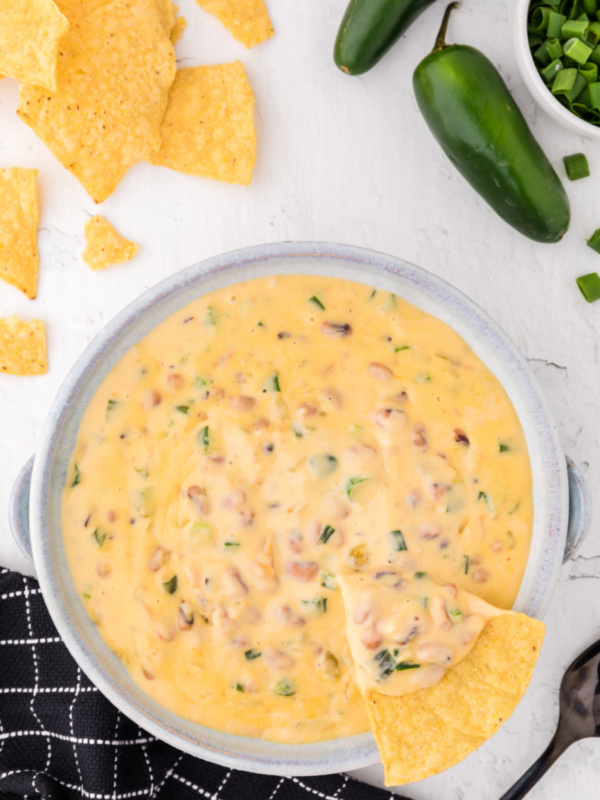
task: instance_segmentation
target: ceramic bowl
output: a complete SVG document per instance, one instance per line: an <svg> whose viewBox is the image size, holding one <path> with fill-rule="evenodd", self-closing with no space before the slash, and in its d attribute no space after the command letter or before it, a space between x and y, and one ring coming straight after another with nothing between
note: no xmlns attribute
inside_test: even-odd
<svg viewBox="0 0 600 800"><path fill-rule="evenodd" d="M78 597L71 580L61 536L60 507L67 466L84 410L103 379L130 347L171 314L200 295L250 278L273 274L300 273L342 277L396 293L451 325L499 378L513 402L525 432L532 464L535 517L531 552L515 607L537 617L544 614L565 555L574 553L589 526L589 497L579 471L566 459L545 402L524 358L503 331L474 303L438 277L398 259L354 247L307 242L262 245L215 257L172 276L138 298L100 332L71 370L50 411L37 454L21 472L11 499L11 526L24 551L31 553L46 603L59 632L80 667L112 703L144 729L177 748L219 764L250 771L283 775L312 775L336 772L374 764L380 759L372 736L367 733L314 744L287 745L217 732L179 718L149 699L133 681L119 660L102 641Z"/></svg>
<svg viewBox="0 0 600 800"><path fill-rule="evenodd" d="M517 63L522 79L533 98L542 110L553 120L569 131L600 142L600 127L583 120L578 117L562 105L552 94L538 72L531 54L528 42L527 27L527 18L531 0L517 0L514 12L516 22L514 28L514 46Z"/></svg>

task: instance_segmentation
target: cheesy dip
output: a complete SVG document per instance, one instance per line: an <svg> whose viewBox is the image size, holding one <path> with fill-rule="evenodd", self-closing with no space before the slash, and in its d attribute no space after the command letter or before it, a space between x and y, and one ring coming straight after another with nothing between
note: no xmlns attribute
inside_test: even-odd
<svg viewBox="0 0 600 800"><path fill-rule="evenodd" d="M392 294L353 282L317 276L289 275L252 280L203 296L171 316L131 349L103 381L85 412L70 462L61 508L64 541L74 584L100 634L147 694L172 712L220 731L290 743L312 742L367 731L368 723L346 634L346 617L340 584L351 573L366 573L369 586L356 619L363 662L372 680L383 683L392 673L404 674L402 692L426 686L466 652L491 613L475 607L466 592L504 609L514 603L527 561L533 517L530 463L518 417L499 381L450 327ZM409 614L369 616L392 593L410 602ZM396 620L402 631L379 625L377 619Z"/></svg>

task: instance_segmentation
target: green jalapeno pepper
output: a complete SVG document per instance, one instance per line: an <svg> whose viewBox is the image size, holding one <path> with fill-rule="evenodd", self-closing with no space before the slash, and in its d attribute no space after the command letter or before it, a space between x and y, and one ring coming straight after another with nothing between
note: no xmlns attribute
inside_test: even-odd
<svg viewBox="0 0 600 800"><path fill-rule="evenodd" d="M560 240L568 228L570 220L570 206L563 185L532 133L499 73L491 62L477 49L464 45L446 45L445 38L450 11L459 4L453 3L447 7L434 49L416 68L413 78L414 91L419 108L428 126L446 154L462 175L503 219L524 235L536 241L553 243Z"/></svg>
<svg viewBox="0 0 600 800"><path fill-rule="evenodd" d="M351 75L363 74L370 69L379 61L411 24L435 0L351 0L343 17L334 47L334 61L341 70Z"/></svg>

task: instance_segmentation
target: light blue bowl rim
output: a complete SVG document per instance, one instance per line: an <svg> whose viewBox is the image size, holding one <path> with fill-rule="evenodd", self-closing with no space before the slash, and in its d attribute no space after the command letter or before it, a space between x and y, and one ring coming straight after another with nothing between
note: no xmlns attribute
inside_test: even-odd
<svg viewBox="0 0 600 800"><path fill-rule="evenodd" d="M126 670L100 639L72 585L62 544L60 525L60 500L67 465L84 409L104 376L129 348L165 318L199 296L222 287L267 274L303 273L347 278L397 294L451 325L499 378L515 406L526 435L533 469L535 520L530 557L515 608L540 617L548 605L562 561L568 521L568 487L564 455L543 395L523 356L502 329L473 302L442 279L400 259L353 246L314 242L286 242L259 245L213 257L172 275L137 298L105 326L79 358L60 389L48 417L33 467L30 501L30 521L33 556L43 594L56 627L81 668L111 702L143 728L178 749L219 764L253 772L282 775L316 775L354 769L375 763L380 759L372 735L367 733L313 744L286 745L221 733L183 720L154 703L131 681Z"/></svg>

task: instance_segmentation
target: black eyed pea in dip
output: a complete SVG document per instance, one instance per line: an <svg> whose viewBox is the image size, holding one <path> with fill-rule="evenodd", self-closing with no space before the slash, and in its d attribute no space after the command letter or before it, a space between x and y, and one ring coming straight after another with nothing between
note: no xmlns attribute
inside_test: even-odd
<svg viewBox="0 0 600 800"><path fill-rule="evenodd" d="M351 572L397 592L372 571L398 573L406 583L409 600L432 603L424 612L431 625L440 596L453 625L448 636L478 632L479 622L469 621L464 591L501 608L509 608L516 597L527 561L533 517L530 468L525 439L514 409L499 382L451 328L392 294L342 279L289 275L253 280L214 292L178 311L132 348L103 381L84 415L70 463L62 504L64 541L75 586L100 634L145 692L174 713L221 731L291 743L310 742L367 731L368 722L345 629L346 618L340 585ZM435 644L422 633L404 656L382 630L382 640L369 653L389 652L396 666L404 660L427 666L390 671L403 686L448 665L441 657L427 659L417 648ZM446 595L451 585L457 593L455 606ZM449 613L454 610L466 616L460 625Z"/></svg>
<svg viewBox="0 0 600 800"><path fill-rule="evenodd" d="M347 637L357 670L357 680L364 690L370 688L387 695L398 696L424 689L439 682L447 670L463 659L471 650L487 621L504 612L450 583L439 585L425 572L407 573L399 569L384 566L360 572L343 571L337 575L345 603Z"/></svg>

